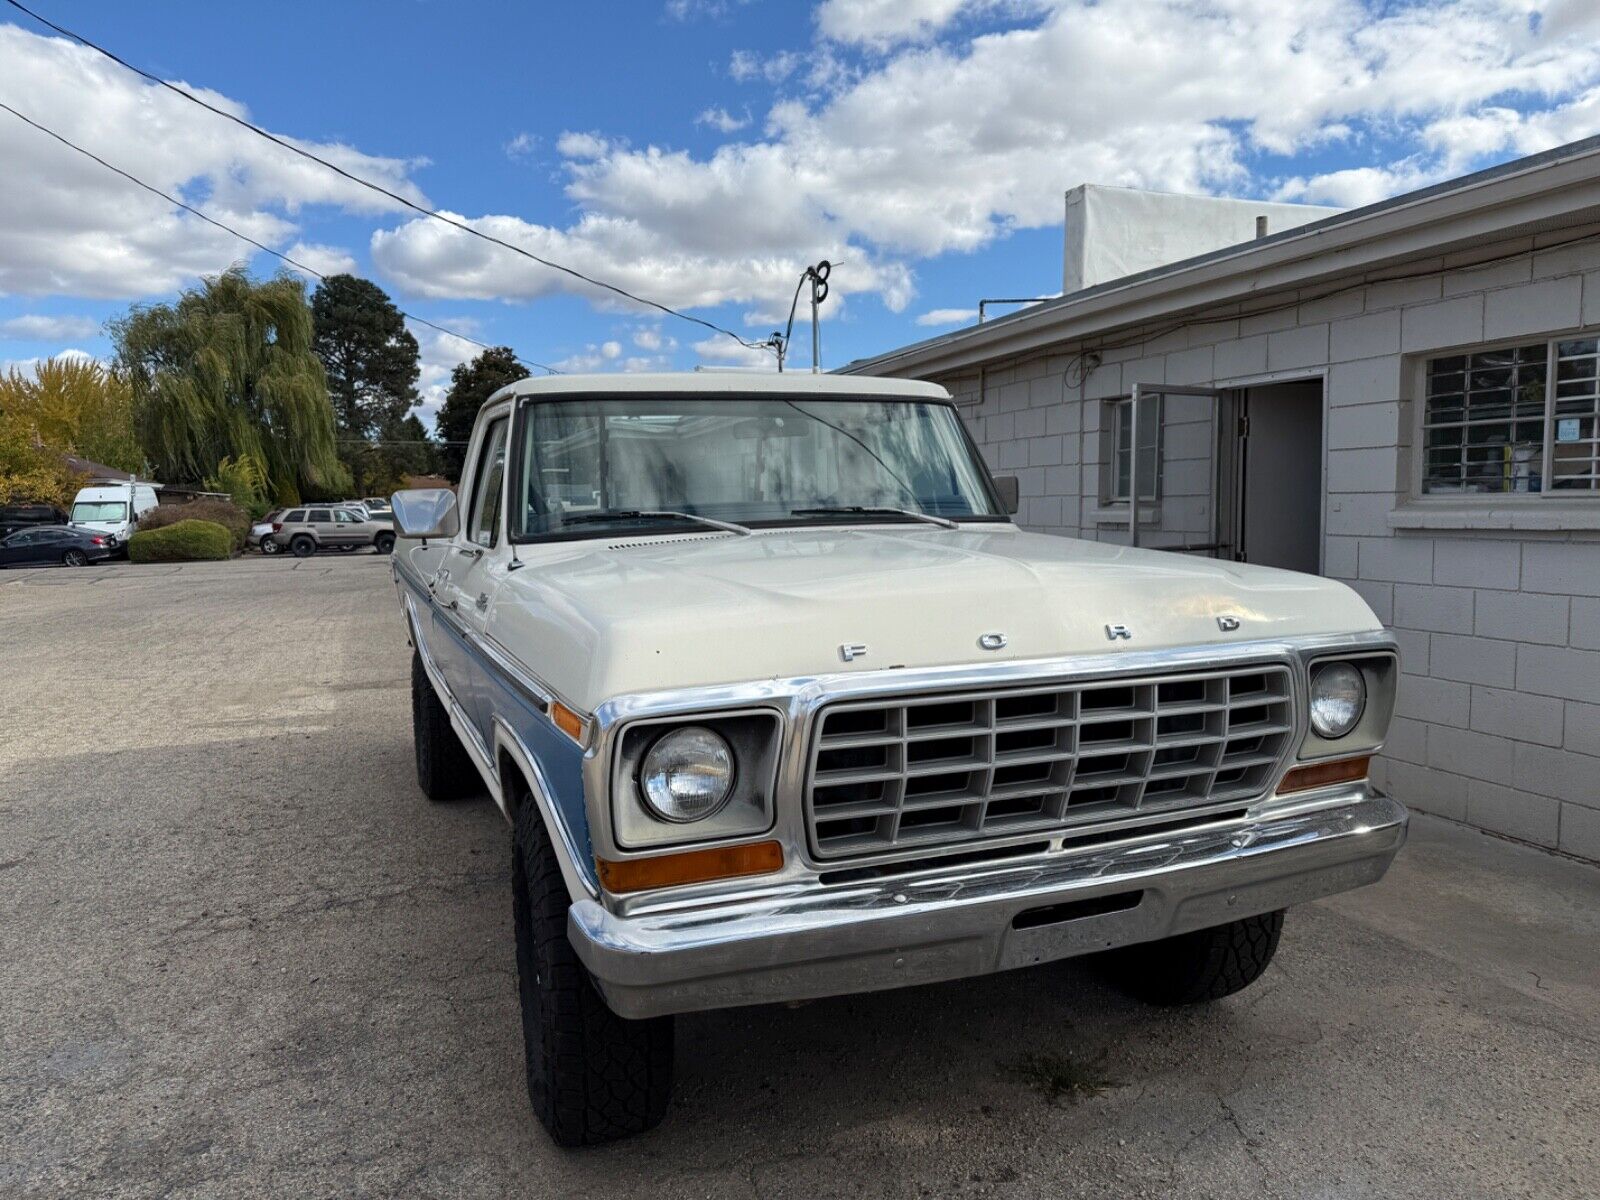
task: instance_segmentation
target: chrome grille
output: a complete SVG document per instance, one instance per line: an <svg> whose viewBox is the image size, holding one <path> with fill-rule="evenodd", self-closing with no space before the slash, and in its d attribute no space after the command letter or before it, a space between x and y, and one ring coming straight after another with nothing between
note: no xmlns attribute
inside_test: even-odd
<svg viewBox="0 0 1600 1200"><path fill-rule="evenodd" d="M1290 671L1276 664L1170 675L836 703L820 710L808 772L807 813L814 850L830 858L1128 820L1253 798L1268 790L1288 753L1295 724Z"/></svg>

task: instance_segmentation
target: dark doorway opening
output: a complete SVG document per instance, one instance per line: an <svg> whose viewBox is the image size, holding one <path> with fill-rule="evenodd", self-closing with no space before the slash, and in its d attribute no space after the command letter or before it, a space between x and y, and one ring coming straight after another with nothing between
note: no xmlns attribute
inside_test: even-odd
<svg viewBox="0 0 1600 1200"><path fill-rule="evenodd" d="M1317 379L1246 387L1235 393L1232 506L1233 542L1238 560L1316 574L1321 570L1323 496L1323 384Z"/></svg>

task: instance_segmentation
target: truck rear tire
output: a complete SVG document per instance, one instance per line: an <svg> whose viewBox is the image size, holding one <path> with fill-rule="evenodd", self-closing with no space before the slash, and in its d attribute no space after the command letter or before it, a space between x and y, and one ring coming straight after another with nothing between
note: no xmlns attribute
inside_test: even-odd
<svg viewBox="0 0 1600 1200"><path fill-rule="evenodd" d="M672 1016L637 1021L620 1018L607 1007L570 944L566 930L570 899L549 835L535 802L526 799L518 808L514 825L512 870L517 964L529 1094L533 1111L558 1146L569 1147L599 1144L647 1131L661 1122L671 1096L674 1045Z"/></svg>
<svg viewBox="0 0 1600 1200"><path fill-rule="evenodd" d="M302 558L311 557L316 553L317 545L313 538L307 535L297 535L291 539L289 548L296 557Z"/></svg>
<svg viewBox="0 0 1600 1200"><path fill-rule="evenodd" d="M1108 975L1122 990L1148 1003L1164 1006L1190 1005L1219 999L1244 989L1262 975L1274 957L1282 929L1284 913L1279 910L1222 925L1113 951L1104 956L1103 962Z"/></svg>
<svg viewBox="0 0 1600 1200"><path fill-rule="evenodd" d="M420 654L414 650L411 675L412 715L415 759L418 782L427 799L438 802L453 800L482 792L482 784L475 765L451 724L449 714L437 695L422 663Z"/></svg>

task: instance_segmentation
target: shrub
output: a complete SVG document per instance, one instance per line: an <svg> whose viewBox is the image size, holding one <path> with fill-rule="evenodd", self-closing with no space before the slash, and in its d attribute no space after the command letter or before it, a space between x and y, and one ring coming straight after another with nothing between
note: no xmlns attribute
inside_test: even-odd
<svg viewBox="0 0 1600 1200"><path fill-rule="evenodd" d="M228 493L235 504L245 511L252 520L257 520L272 508L266 499L267 473L259 460L246 452L235 459L225 456L220 460L216 474L206 477L204 484L208 490Z"/></svg>
<svg viewBox="0 0 1600 1200"><path fill-rule="evenodd" d="M231 537L228 529L212 521L185 519L158 529L141 529L132 536L128 546L130 560L134 562L169 562L223 560L230 558Z"/></svg>
<svg viewBox="0 0 1600 1200"><path fill-rule="evenodd" d="M222 526L230 532L233 551L242 551L251 526L250 516L239 506L227 500L207 498L198 498L191 501L160 505L140 519L140 530L153 530L169 527L177 523L192 520L214 523Z"/></svg>

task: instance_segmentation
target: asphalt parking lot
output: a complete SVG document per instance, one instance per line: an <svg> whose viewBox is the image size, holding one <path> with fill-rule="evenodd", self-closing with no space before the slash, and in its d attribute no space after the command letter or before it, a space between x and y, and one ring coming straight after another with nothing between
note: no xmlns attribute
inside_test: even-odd
<svg viewBox="0 0 1600 1200"><path fill-rule="evenodd" d="M1290 912L1277 962L1257 987L1202 1011L1158 1012L1124 1000L1079 963L875 996L694 1016L680 1021L676 1104L659 1131L625 1144L572 1154L556 1150L529 1117L520 1064L505 826L487 800L431 807L415 789L410 754L407 648L384 558L362 556L0 573L0 1193L7 1196L894 1197L997 1196L1586 1197L1600 1187L1600 871L1425 819L1381 886Z"/></svg>

